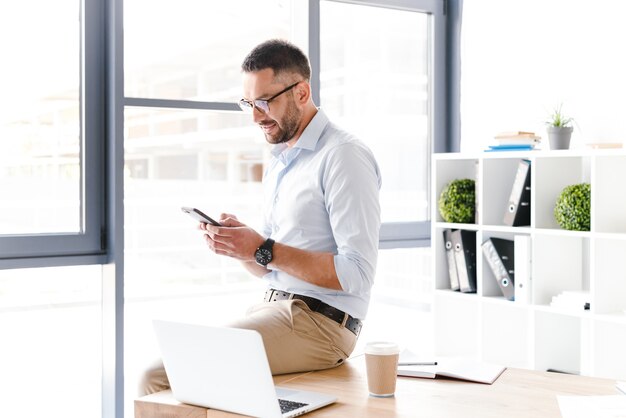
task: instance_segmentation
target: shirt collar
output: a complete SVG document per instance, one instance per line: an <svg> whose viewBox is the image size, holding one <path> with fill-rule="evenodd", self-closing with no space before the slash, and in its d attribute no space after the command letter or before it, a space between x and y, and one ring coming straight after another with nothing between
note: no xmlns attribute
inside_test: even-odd
<svg viewBox="0 0 626 418"><path fill-rule="evenodd" d="M303 131L300 137L292 149L298 149L313 150L315 149L323 131L329 122L328 117L319 107L317 112ZM287 145L283 143L284 144L278 144L273 147L271 153L276 158L287 149Z"/></svg>

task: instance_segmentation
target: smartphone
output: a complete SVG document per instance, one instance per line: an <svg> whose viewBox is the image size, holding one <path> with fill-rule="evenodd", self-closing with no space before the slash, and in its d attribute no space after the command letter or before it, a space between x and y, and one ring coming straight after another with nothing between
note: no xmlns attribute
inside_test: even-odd
<svg viewBox="0 0 626 418"><path fill-rule="evenodd" d="M201 211L195 208L187 207L181 207L181 210L200 222L214 225L215 226L222 226L221 224L210 217Z"/></svg>

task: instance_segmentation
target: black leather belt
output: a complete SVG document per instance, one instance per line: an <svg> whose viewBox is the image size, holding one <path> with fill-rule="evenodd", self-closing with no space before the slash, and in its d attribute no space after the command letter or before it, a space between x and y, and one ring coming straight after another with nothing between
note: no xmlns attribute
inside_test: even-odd
<svg viewBox="0 0 626 418"><path fill-rule="evenodd" d="M285 292L273 289L267 289L264 301L268 302L291 299L295 299L304 301L311 311L320 313L325 316L342 325L353 333L358 336L362 327L362 322L358 319L354 318L348 314L321 301L315 298L292 293Z"/></svg>

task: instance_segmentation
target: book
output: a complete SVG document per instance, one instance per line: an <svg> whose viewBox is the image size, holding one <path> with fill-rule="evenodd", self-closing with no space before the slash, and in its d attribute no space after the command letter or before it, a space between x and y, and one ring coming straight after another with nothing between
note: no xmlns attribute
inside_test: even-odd
<svg viewBox="0 0 626 418"><path fill-rule="evenodd" d="M527 138L535 140L539 140L541 137L537 136L534 132L522 131L515 131L513 132L501 132L495 135L494 139L498 139L521 138Z"/></svg>
<svg viewBox="0 0 626 418"><path fill-rule="evenodd" d="M492 145L488 146L488 149L484 152L503 151L515 151L534 150L534 144L503 144L501 145Z"/></svg>
<svg viewBox="0 0 626 418"><path fill-rule="evenodd" d="M486 363L467 359L455 358L436 358L437 365L419 366L398 366L397 376L424 378L431 378L444 377L486 384L492 384L504 371L506 367L490 363Z"/></svg>
<svg viewBox="0 0 626 418"><path fill-rule="evenodd" d="M532 132L527 132L520 131L516 132L504 132L497 135L494 138L495 145L491 145L485 150L486 152L501 151L515 151L534 150L536 146L540 144L541 138Z"/></svg>

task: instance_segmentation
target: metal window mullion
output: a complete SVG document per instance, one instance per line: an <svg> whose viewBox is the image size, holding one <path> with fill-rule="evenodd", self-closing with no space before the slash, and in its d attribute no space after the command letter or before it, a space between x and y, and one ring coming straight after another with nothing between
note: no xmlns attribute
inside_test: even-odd
<svg viewBox="0 0 626 418"><path fill-rule="evenodd" d="M310 82L312 91L312 98L314 103L318 106L322 106L320 93L321 89L320 77L321 67L321 55L320 24L320 0L309 0L309 4L308 15L309 19L308 48L309 61L311 66L311 78Z"/></svg>
<svg viewBox="0 0 626 418"><path fill-rule="evenodd" d="M227 102L210 102L187 100L163 99L148 98L128 97L124 97L124 105L135 107L144 107L170 109L193 109L206 110L229 111L241 111L237 103Z"/></svg>
<svg viewBox="0 0 626 418"><path fill-rule="evenodd" d="M106 146L105 151L106 157L106 245L109 257L102 270L102 418L122 418L124 414L124 203L124 130L124 99L123 82L124 75L123 56L123 0L94 0L104 8L101 14L105 19L102 33L105 59L104 66L106 73L105 85L106 89Z"/></svg>

